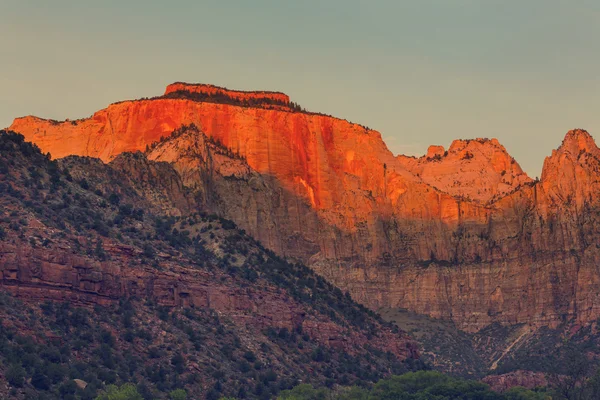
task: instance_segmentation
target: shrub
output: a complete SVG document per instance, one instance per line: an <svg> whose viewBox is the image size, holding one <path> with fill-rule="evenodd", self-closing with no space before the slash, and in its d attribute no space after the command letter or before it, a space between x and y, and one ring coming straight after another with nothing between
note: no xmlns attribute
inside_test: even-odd
<svg viewBox="0 0 600 400"><path fill-rule="evenodd" d="M24 382L25 376L25 370L19 365L11 365L6 373L6 378L8 382L11 386L18 387L18 388L22 387Z"/></svg>
<svg viewBox="0 0 600 400"><path fill-rule="evenodd" d="M177 389L169 393L169 396L171 400L186 400L187 398L187 393L185 390L181 389Z"/></svg>
<svg viewBox="0 0 600 400"><path fill-rule="evenodd" d="M134 385L129 383L118 387L114 385L109 385L104 393L97 397L96 400L144 400L142 396Z"/></svg>
<svg viewBox="0 0 600 400"><path fill-rule="evenodd" d="M143 249L143 255L148 258L154 258L156 254L154 248L149 243L145 243Z"/></svg>
<svg viewBox="0 0 600 400"><path fill-rule="evenodd" d="M110 203L116 206L118 206L120 202L120 197L115 193L111 193L108 199Z"/></svg>

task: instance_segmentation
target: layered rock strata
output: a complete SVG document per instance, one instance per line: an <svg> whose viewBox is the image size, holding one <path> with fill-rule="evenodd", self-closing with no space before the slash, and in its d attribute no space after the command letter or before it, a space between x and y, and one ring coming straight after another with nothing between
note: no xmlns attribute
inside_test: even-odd
<svg viewBox="0 0 600 400"><path fill-rule="evenodd" d="M599 151L590 135L581 129L568 132L560 148L545 160L541 182L533 182L495 139L457 140L446 150L432 147L425 158L395 157L386 147L378 132L332 117L295 111L214 103L183 98L161 98L116 103L84 120L59 122L30 117L16 119L11 127L57 158L74 154L112 160L123 151L146 151L150 159L173 163L188 187L200 193L205 207L235 221L241 227L279 254L299 259L370 307L401 307L440 318L452 319L462 329L474 331L495 322L504 324L557 325L570 319L585 323L600 317L600 275L596 269L600 256L596 243L598 236L598 169ZM178 84L177 91L185 90L186 86Z"/></svg>

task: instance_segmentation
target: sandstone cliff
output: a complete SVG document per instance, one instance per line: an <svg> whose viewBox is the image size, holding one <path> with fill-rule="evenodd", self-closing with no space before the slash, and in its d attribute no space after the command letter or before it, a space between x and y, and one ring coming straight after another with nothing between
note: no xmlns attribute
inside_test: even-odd
<svg viewBox="0 0 600 400"><path fill-rule="evenodd" d="M426 155L420 158L397 156L401 163L408 169L427 183L444 192L467 199L480 201L484 203L503 196L513 191L520 186L532 181L522 170L518 164L507 152L497 139L475 139L473 140L454 140L447 151L441 146L430 146Z"/></svg>
<svg viewBox="0 0 600 400"><path fill-rule="evenodd" d="M562 146L546 160L541 182L532 182L496 140L455 141L447 152L441 148L431 148L428 156L416 160L392 155L377 132L333 117L288 110L201 101L183 97L122 102L112 105L86 120L59 122L30 117L16 119L11 127L57 158L73 154L98 157L108 162L124 151L147 151L149 158L174 164L187 186L199 193L205 207L230 219L277 253L299 259L371 308L401 307L440 318L450 319L465 330L476 331L492 323L555 326L571 319L586 323L600 317L600 277L595 268L600 258L596 245L598 150L588 133L579 130L568 133ZM177 84L175 91L186 91L186 85Z"/></svg>

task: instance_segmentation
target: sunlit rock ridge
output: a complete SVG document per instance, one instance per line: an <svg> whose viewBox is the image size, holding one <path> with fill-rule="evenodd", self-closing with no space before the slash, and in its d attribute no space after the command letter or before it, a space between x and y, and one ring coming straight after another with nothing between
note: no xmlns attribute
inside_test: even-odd
<svg viewBox="0 0 600 400"><path fill-rule="evenodd" d="M241 228L279 254L302 261L371 308L400 307L453 321L464 330L476 331L492 323L556 326L564 321L589 322L600 317L600 275L595 267L600 260L598 247L599 150L591 136L583 129L568 132L561 146L545 160L541 181L532 181L496 139L455 140L447 150L436 145L420 158L393 155L378 132L345 120L303 110L281 93L232 91L210 85L170 84L162 97L115 103L85 119L61 122L33 117L17 118L10 127L56 158L74 155L97 157L108 163L123 152L143 151L150 159L172 163L188 187L194 189L206 208L236 222Z"/></svg>

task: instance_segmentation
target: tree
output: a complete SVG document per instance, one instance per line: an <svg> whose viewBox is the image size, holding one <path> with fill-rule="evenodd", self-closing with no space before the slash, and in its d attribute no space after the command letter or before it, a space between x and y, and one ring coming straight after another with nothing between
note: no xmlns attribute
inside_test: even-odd
<svg viewBox="0 0 600 400"><path fill-rule="evenodd" d="M337 397L338 400L366 400L370 397L368 391L362 388L354 386L339 394Z"/></svg>
<svg viewBox="0 0 600 400"><path fill-rule="evenodd" d="M59 387L59 391L62 396L64 397L67 395L76 393L78 387L75 381L73 380L69 380L63 384Z"/></svg>
<svg viewBox="0 0 600 400"><path fill-rule="evenodd" d="M169 396L171 400L186 400L187 398L187 392L183 389L177 389L170 392Z"/></svg>
<svg viewBox="0 0 600 400"><path fill-rule="evenodd" d="M25 376L25 372L21 365L11 365L6 373L6 378L10 385L14 386L19 388L23 386Z"/></svg>
<svg viewBox="0 0 600 400"><path fill-rule="evenodd" d="M562 361L564 374L555 373L551 375L551 381L558 395L567 400L575 400L584 399L583 394L585 384L591 372L591 364L588 359L577 352L577 350L569 348L565 357Z"/></svg>
<svg viewBox="0 0 600 400"><path fill-rule="evenodd" d="M185 360L182 355L178 352L172 357L171 362L175 369L178 374L182 374L185 370Z"/></svg>
<svg viewBox="0 0 600 400"><path fill-rule="evenodd" d="M115 193L111 193L109 197L109 202L114 205L117 206L119 205L120 201L120 197Z"/></svg>
<svg viewBox="0 0 600 400"><path fill-rule="evenodd" d="M31 383L36 389L43 390L48 390L50 386L50 379L41 371L36 369L31 379Z"/></svg>
<svg viewBox="0 0 600 400"><path fill-rule="evenodd" d="M102 239L98 239L97 243L96 241L96 246L94 252L96 256L97 257L101 260L103 261L106 260L106 254L103 247L103 243Z"/></svg>
<svg viewBox="0 0 600 400"><path fill-rule="evenodd" d="M145 243L143 249L143 255L148 258L154 258L156 254L154 249L149 243Z"/></svg>
<svg viewBox="0 0 600 400"><path fill-rule="evenodd" d="M135 385L128 383L118 387L114 385L109 385L106 389L106 391L97 397L96 400L144 400L142 396L138 391Z"/></svg>
<svg viewBox="0 0 600 400"><path fill-rule="evenodd" d="M504 393L507 400L545 400L549 398L548 394L544 392L536 392L526 389L522 387L514 387Z"/></svg>
<svg viewBox="0 0 600 400"><path fill-rule="evenodd" d="M282 391L277 399L284 400L325 400L328 396L328 391L322 388L318 389L313 388L313 386L309 384L301 384L290 390Z"/></svg>

